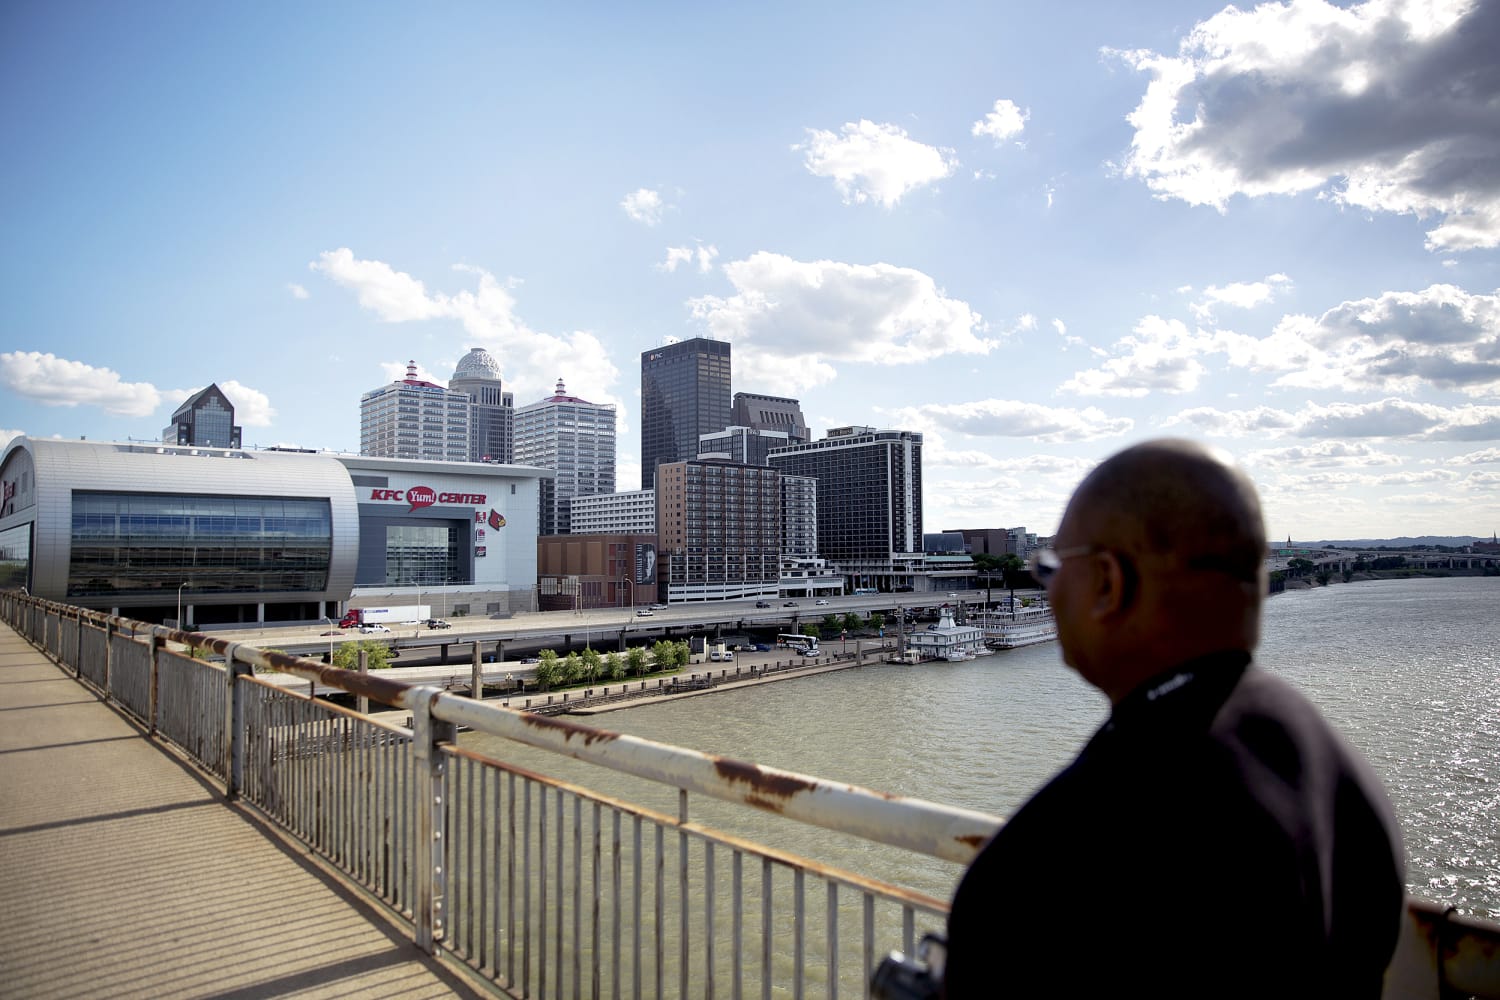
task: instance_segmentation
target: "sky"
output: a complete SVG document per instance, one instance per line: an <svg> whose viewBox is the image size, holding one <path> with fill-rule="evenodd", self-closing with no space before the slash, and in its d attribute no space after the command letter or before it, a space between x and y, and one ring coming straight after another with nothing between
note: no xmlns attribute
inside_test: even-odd
<svg viewBox="0 0 1500 1000"><path fill-rule="evenodd" d="M234 401L245 444L358 451L360 395L403 376L408 362L441 384L471 346L491 351L518 406L547 397L561 378L570 394L618 406L618 488L639 486L640 353L698 335L732 343L734 390L798 397L815 436L847 424L923 432L925 530L1019 526L1050 535L1074 486L1103 457L1146 438L1183 435L1223 448L1260 486L1272 539L1492 534L1500 525L1500 1L1276 2L1240 9L1204 2L690 4L92 3L10 0L0 13L0 442L16 435L158 440L177 403L213 381Z"/></svg>

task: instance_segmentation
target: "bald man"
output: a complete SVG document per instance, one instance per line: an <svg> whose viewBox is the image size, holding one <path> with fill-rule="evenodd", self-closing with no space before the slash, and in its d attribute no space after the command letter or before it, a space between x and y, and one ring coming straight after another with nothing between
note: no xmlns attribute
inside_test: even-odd
<svg viewBox="0 0 1500 1000"><path fill-rule="evenodd" d="M949 999L1044 993L1064 996L1377 997L1395 944L1404 898L1400 839L1390 804L1373 773L1295 689L1252 664L1266 586L1264 529L1258 497L1248 478L1216 453L1188 441L1159 440L1130 448L1101 463L1082 483L1068 505L1052 549L1034 561L1055 613L1064 661L1109 698L1112 714L1072 763L1035 794L999 831L967 870L951 905L945 987Z"/></svg>

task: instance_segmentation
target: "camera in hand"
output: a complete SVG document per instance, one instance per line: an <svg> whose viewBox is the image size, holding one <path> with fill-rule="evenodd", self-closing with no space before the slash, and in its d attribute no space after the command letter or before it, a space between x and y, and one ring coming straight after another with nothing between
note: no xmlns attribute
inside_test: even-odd
<svg viewBox="0 0 1500 1000"><path fill-rule="evenodd" d="M914 959L894 950L878 965L871 978L870 995L875 1000L936 1000L941 994L942 965L946 947L946 940L935 934L926 934L918 945L918 956Z"/></svg>

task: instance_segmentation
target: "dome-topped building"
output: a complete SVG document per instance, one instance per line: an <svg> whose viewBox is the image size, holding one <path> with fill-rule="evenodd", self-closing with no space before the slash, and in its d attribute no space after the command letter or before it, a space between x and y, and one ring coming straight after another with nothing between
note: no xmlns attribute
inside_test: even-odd
<svg viewBox="0 0 1500 1000"><path fill-rule="evenodd" d="M472 412L469 461L509 464L513 463L513 393L503 390L500 364L488 351L481 347L473 347L457 364L449 384L449 390L466 394L471 400Z"/></svg>
<svg viewBox="0 0 1500 1000"><path fill-rule="evenodd" d="M497 360L482 347L474 347L458 362L453 375L453 380L501 380L501 369Z"/></svg>

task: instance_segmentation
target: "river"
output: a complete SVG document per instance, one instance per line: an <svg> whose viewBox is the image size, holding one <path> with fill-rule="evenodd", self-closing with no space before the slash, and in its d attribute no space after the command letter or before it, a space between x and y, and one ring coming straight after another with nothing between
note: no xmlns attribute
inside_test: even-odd
<svg viewBox="0 0 1500 1000"><path fill-rule="evenodd" d="M1267 602L1259 663L1302 689L1382 776L1402 821L1411 893L1483 916L1500 917L1500 668L1500 578L1463 577L1362 582L1276 595ZM880 665L609 713L593 720L604 728L882 790L1005 815L1070 758L1106 716L1107 702L1060 663L1058 645L1052 642L956 664ZM692 805L693 818L946 899L959 873L958 868L699 798ZM660 789L503 741L468 736L465 743L514 762L674 812L676 798Z"/></svg>

